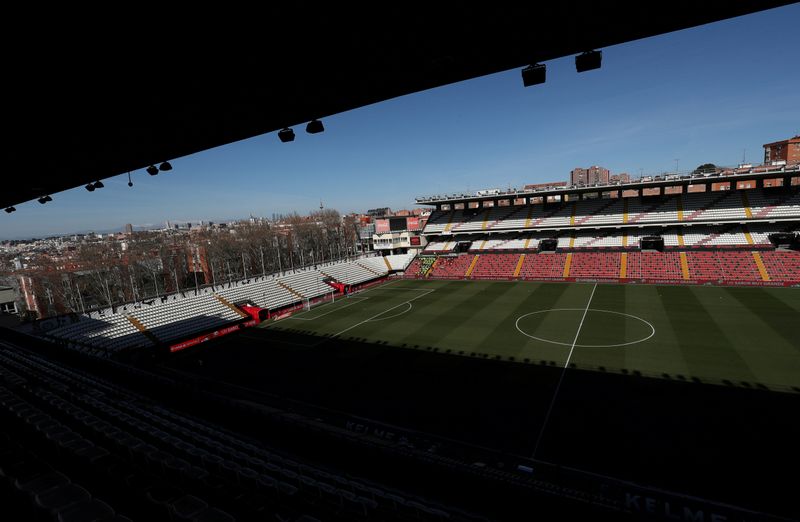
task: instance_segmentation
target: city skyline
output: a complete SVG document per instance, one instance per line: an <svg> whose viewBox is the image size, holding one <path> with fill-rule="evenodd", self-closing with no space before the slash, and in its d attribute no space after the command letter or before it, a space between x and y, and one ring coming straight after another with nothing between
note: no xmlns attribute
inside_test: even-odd
<svg viewBox="0 0 800 522"><path fill-rule="evenodd" d="M171 221L228 221L249 216L296 212L304 214L318 207L320 199L344 214L376 207L413 208L416 195L567 180L575 166L601 165L615 174L626 172L634 176L692 169L703 163L729 165L763 160L762 145L797 135L800 115L795 92L800 73L790 67L794 23L800 16L800 6L793 5L604 49L604 64L600 70L576 74L572 56L548 62L548 82L524 89L518 69L402 97L323 119L326 131L312 136L297 128L297 141L283 145L275 132L181 158L170 158L175 170L152 177L141 171L133 172L134 187L128 188L126 175L104 180L105 188L89 193L81 187L53 195L53 201L44 206L32 201L17 206L18 212L0 218L0 240L70 234L77 231L121 229L128 222L140 227Z"/></svg>

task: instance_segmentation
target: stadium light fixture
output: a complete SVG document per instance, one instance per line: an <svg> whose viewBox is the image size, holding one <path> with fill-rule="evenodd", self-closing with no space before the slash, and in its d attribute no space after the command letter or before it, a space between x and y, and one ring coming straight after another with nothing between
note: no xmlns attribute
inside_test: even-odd
<svg viewBox="0 0 800 522"><path fill-rule="evenodd" d="M524 87L545 83L546 79L546 64L534 64L523 69L521 73Z"/></svg>
<svg viewBox="0 0 800 522"><path fill-rule="evenodd" d="M149 175L154 176L158 174L159 172L158 168L154 165L150 165L146 170L146 171Z"/></svg>
<svg viewBox="0 0 800 522"><path fill-rule="evenodd" d="M47 195L40 197L37 201L41 204L45 204L50 201L52 201L52 197L48 195Z"/></svg>
<svg viewBox="0 0 800 522"><path fill-rule="evenodd" d="M320 120L314 119L307 124L306 129L306 133L313 134L320 133L324 131L324 126Z"/></svg>
<svg viewBox="0 0 800 522"><path fill-rule="evenodd" d="M16 211L16 208L12 206L5 208L5 212L10 214L11 213Z"/></svg>
<svg viewBox="0 0 800 522"><path fill-rule="evenodd" d="M104 188L104 184L99 180L95 182L93 186L94 186L95 190L96 189Z"/></svg>
<svg viewBox="0 0 800 522"><path fill-rule="evenodd" d="M602 51L587 51L575 57L576 71L579 73L595 69L599 69L601 67L602 55Z"/></svg>
<svg viewBox="0 0 800 522"><path fill-rule="evenodd" d="M87 191L92 192L96 189L95 188L94 184L90 183L86 185L85 188Z"/></svg>
<svg viewBox="0 0 800 522"><path fill-rule="evenodd" d="M159 165L158 169L161 171L170 171L172 170L172 166L171 165L168 161L164 161L163 163Z"/></svg>
<svg viewBox="0 0 800 522"><path fill-rule="evenodd" d="M295 133L294 133L293 129L287 127L278 132L278 136L281 142L285 143L294 141L295 137Z"/></svg>

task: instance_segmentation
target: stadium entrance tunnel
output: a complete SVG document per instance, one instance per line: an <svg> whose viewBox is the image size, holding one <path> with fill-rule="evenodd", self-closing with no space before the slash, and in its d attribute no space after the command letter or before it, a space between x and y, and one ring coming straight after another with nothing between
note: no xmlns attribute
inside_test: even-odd
<svg viewBox="0 0 800 522"><path fill-rule="evenodd" d="M539 342L569 348L573 346L584 348L619 348L644 342L655 336L655 327L643 317L609 310L574 308L559 308L534 311L521 315L516 321L516 328L521 334ZM576 334L580 327L580 334L576 341Z"/></svg>

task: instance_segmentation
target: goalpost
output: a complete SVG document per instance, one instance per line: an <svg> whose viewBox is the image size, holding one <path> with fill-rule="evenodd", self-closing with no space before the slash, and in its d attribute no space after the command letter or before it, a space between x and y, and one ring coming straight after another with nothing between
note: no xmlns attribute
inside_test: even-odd
<svg viewBox="0 0 800 522"><path fill-rule="evenodd" d="M315 305L327 303L329 300L331 303L335 303L335 289L332 289L321 296L315 297L314 299L323 298L317 303ZM304 298L304 304L303 309L307 311L312 309L311 298ZM328 295L330 295L330 299L328 299Z"/></svg>

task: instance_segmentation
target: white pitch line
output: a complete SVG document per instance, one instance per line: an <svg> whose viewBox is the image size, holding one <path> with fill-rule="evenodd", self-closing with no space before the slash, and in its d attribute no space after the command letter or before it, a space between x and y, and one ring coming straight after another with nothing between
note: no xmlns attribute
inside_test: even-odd
<svg viewBox="0 0 800 522"><path fill-rule="evenodd" d="M409 300L403 302L389 309L383 311L367 319L349 327L337 333L332 335L332 337L337 337L344 333L365 323L371 321L376 318L384 314L411 302L415 300L425 296L434 291L433 288L425 293L417 296Z"/></svg>
<svg viewBox="0 0 800 522"><path fill-rule="evenodd" d="M398 313L393 314L388 316L379 318L380 319L375 319L374 322L381 321L397 317L406 313L410 311L413 307L413 306L410 302L406 302L404 303L408 305L408 308Z"/></svg>
<svg viewBox="0 0 800 522"><path fill-rule="evenodd" d="M304 315L311 312L313 310L308 310L296 316L291 316L286 319L295 320L312 321L319 318L334 312L341 310L369 299L369 297L355 296L347 298L352 300L358 299L358 301L352 302L342 306L336 307L324 313L311 318L298 317L300 315ZM335 304L333 303L327 303L330 304Z"/></svg>
<svg viewBox="0 0 800 522"><path fill-rule="evenodd" d="M597 312L614 314L635 319L645 324L650 327L651 332L648 336L638 340L623 343L595 345L587 344L575 344L574 347L597 348L607 348L622 347L640 343L648 340L655 335L655 327L648 321L635 315L610 310L598 309L590 309L590 311ZM563 311L581 311L577 308L560 308L558 309L548 309L531 312L522 315L516 320L515 324L516 328L521 334L538 341L564 346L570 346L570 344L551 340L539 337L529 334L519 327L519 322L524 318L533 315L544 313Z"/></svg>
<svg viewBox="0 0 800 522"><path fill-rule="evenodd" d="M402 287L394 287L390 288L382 287L375 287L375 289L391 290L396 291L428 291L428 292L432 291L431 289L408 287L410 288Z"/></svg>
<svg viewBox="0 0 800 522"><path fill-rule="evenodd" d="M564 367L562 371L550 404L548 409L539 434L537 438L532 457L535 458L544 432L548 422L565 374L567 369L585 319L589 309L594 294L597 287L597 283L595 283L578 328L573 342Z"/></svg>

